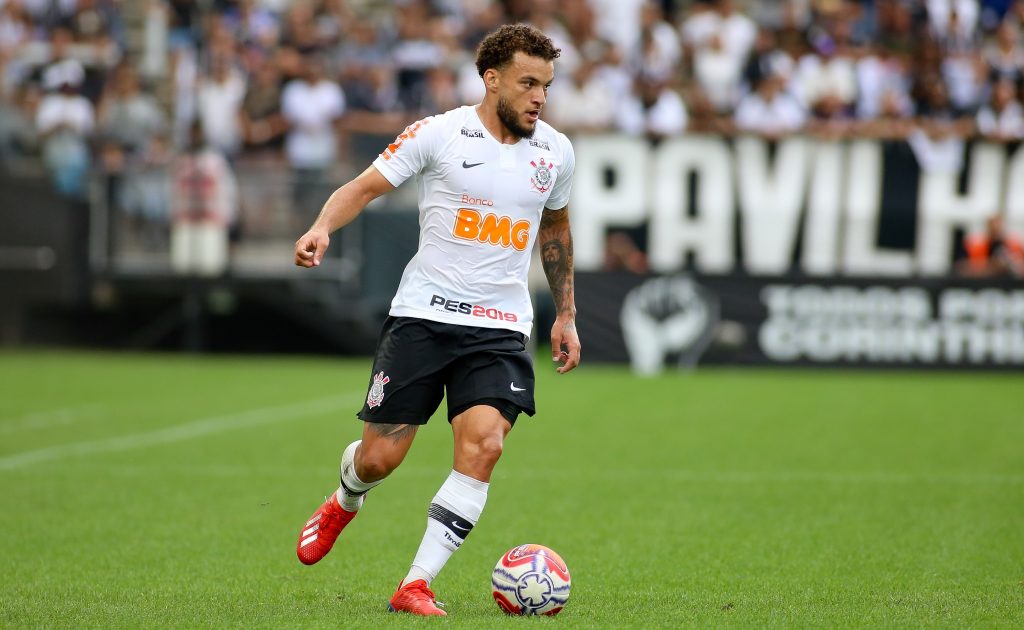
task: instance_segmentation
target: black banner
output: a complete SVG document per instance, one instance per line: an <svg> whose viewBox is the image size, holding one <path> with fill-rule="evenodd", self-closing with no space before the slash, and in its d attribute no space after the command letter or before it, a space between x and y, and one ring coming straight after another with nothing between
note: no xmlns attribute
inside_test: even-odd
<svg viewBox="0 0 1024 630"><path fill-rule="evenodd" d="M1014 369L1024 368L1024 289L1019 282L976 282L947 279L835 278L823 279L793 276L770 277L689 275L648 276L623 273L578 272L575 279L580 334L588 361L629 362L637 373L652 374L671 367L691 367L700 364L742 364L962 368L975 367Z"/></svg>

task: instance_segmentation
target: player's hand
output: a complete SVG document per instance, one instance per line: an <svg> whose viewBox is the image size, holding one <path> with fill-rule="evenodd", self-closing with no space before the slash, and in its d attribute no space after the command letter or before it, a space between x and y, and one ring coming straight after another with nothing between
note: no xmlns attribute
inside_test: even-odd
<svg viewBox="0 0 1024 630"><path fill-rule="evenodd" d="M329 238L326 232L315 230L310 230L297 240L295 247L295 265L308 268L320 265L323 256L329 245Z"/></svg>
<svg viewBox="0 0 1024 630"><path fill-rule="evenodd" d="M578 366L581 356L581 346L577 332L574 319L558 317L552 327L551 336L552 360L561 365L557 369L557 373L566 373Z"/></svg>

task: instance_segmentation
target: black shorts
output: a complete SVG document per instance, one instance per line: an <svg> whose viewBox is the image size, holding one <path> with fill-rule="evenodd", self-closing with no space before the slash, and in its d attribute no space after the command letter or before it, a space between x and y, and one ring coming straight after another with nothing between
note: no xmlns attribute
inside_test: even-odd
<svg viewBox="0 0 1024 630"><path fill-rule="evenodd" d="M397 424L425 424L437 409L446 393L449 421L473 405L488 404L498 409L512 424L521 411L531 416L535 414L533 361L526 349L526 336L519 332L503 329L456 325L409 317L388 317L382 329L372 369L366 402L357 416L364 421Z"/></svg>

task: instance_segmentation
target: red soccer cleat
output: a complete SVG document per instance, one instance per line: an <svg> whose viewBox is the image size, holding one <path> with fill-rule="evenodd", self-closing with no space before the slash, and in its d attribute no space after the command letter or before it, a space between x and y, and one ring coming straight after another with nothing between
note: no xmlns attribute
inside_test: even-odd
<svg viewBox="0 0 1024 630"><path fill-rule="evenodd" d="M311 565L321 560L332 548L336 540L346 525L355 517L358 512L350 512L343 509L339 504L334 492L327 499L306 523L300 535L296 550L298 558L303 564Z"/></svg>
<svg viewBox="0 0 1024 630"><path fill-rule="evenodd" d="M426 616L447 616L446 612L438 607L434 594L423 579L419 579L404 585L400 584L398 589L389 601L388 610L392 612L407 612L415 615Z"/></svg>

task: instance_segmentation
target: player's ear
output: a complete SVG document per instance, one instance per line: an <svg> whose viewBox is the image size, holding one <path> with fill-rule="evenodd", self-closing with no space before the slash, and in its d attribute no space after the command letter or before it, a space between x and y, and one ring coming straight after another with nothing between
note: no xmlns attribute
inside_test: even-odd
<svg viewBox="0 0 1024 630"><path fill-rule="evenodd" d="M486 89L489 91L497 90L498 82L498 72L492 68L485 71L483 77Z"/></svg>

